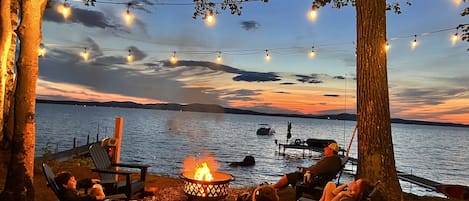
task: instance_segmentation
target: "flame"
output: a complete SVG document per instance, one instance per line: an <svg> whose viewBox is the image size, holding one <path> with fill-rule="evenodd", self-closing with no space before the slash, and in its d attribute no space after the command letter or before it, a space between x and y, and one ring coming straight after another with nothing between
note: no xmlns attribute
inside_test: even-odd
<svg viewBox="0 0 469 201"><path fill-rule="evenodd" d="M210 171L210 167L209 169L208 166L206 162L203 162L201 167L196 168L195 175L194 173L194 178L195 180L208 181L212 181L213 179L213 177Z"/></svg>
<svg viewBox="0 0 469 201"><path fill-rule="evenodd" d="M202 155L200 159L197 159L193 156L186 157L183 163L183 170L186 174L184 175L189 176L193 176L194 181L195 180L206 181L211 181L215 180L214 175L213 177L212 172L216 172L216 171L219 167L218 163L213 156L209 153L206 153Z"/></svg>

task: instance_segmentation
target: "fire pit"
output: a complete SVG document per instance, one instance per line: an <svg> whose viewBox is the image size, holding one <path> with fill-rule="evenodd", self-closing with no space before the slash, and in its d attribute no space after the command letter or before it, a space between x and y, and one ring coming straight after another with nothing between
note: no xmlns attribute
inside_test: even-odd
<svg viewBox="0 0 469 201"><path fill-rule="evenodd" d="M195 179L194 172L185 172L180 175L184 181L184 192L189 198L189 200L208 201L223 200L228 194L227 190L228 190L230 180L231 181L235 179L233 176L229 174L221 172L212 172L211 174L213 178L209 181L202 179Z"/></svg>

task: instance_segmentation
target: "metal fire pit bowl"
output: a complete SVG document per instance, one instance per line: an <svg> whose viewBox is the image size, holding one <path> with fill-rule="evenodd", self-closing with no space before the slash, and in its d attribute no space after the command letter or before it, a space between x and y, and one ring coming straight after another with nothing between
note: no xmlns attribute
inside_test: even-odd
<svg viewBox="0 0 469 201"><path fill-rule="evenodd" d="M212 172L212 177L213 175L214 180L210 181L206 181L196 180L193 178L194 172L185 172L181 174L181 177L184 181L184 192L189 198L189 200L208 201L212 201L221 200L225 198L228 194L229 182L234 180L234 177L230 174L225 173L221 172Z"/></svg>

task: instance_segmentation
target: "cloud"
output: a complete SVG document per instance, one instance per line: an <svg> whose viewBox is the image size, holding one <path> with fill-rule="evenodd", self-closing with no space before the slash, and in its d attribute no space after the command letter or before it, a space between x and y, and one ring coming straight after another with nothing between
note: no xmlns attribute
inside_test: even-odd
<svg viewBox="0 0 469 201"><path fill-rule="evenodd" d="M250 21L242 21L240 22L241 28L242 28L248 31L250 30L254 30L259 28L260 26L261 25L257 22L253 20L248 20Z"/></svg>
<svg viewBox="0 0 469 201"><path fill-rule="evenodd" d="M182 73L176 74L167 73L163 75L159 74L155 71L150 72L136 69L131 66L125 66L123 57L111 56L103 56L95 58L95 62L84 62L74 51L68 52L55 49L51 49L46 57L41 57L39 72L41 80L57 83L82 86L99 93L114 94L119 94L124 96L158 100L165 102L190 103L223 104L223 100L219 99L220 94L217 94L212 88L188 86L183 82L177 81L176 76ZM137 58L143 58L144 54L134 49Z"/></svg>
<svg viewBox="0 0 469 201"><path fill-rule="evenodd" d="M325 94L322 96L329 97L340 97L340 95L334 94Z"/></svg>
<svg viewBox="0 0 469 201"><path fill-rule="evenodd" d="M250 96L254 96L261 95L260 90L255 90L242 89L238 90L230 91L224 94L224 98L223 99L228 101L231 100L249 101L256 100Z"/></svg>
<svg viewBox="0 0 469 201"><path fill-rule="evenodd" d="M281 80L278 75L277 75L274 73L268 72L270 73L252 72L246 72L242 74L241 75L233 77L233 80L236 81L258 82L275 81L279 81Z"/></svg>
<svg viewBox="0 0 469 201"><path fill-rule="evenodd" d="M400 103L401 102L412 104L423 104L436 105L444 103L447 100L453 98L462 93L466 92L467 90L463 88L456 88L452 89L444 88L446 89L440 88L441 89L435 88L406 88L394 94Z"/></svg>
<svg viewBox="0 0 469 201"><path fill-rule="evenodd" d="M319 76L317 74L314 74L310 75L294 75L299 78L296 80L304 83L309 83L314 84L323 83L323 81L319 80Z"/></svg>
<svg viewBox="0 0 469 201"><path fill-rule="evenodd" d="M180 61L176 62L178 63L173 64L168 61L164 61L164 66L195 66L206 67L212 70L228 72L226 73L240 74L238 75L231 78L235 81L259 82L275 81L279 81L281 80L277 74L271 72L267 73L259 72L246 71L235 68L221 64L217 64L212 62L202 61L193 61L184 60Z"/></svg>
<svg viewBox="0 0 469 201"><path fill-rule="evenodd" d="M87 27L94 28L101 28L103 29L108 28L112 28L114 29L120 27L117 25L111 24L102 12L97 11L93 10L87 10L76 7L72 7L72 14L66 19L58 12L54 8L48 9L44 12L43 20L52 22L61 23L74 23L81 24Z"/></svg>

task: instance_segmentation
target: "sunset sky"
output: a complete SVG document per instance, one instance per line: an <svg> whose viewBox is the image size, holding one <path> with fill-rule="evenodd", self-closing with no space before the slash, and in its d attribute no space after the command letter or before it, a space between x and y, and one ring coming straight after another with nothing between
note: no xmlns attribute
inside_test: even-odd
<svg viewBox="0 0 469 201"><path fill-rule="evenodd" d="M355 51L356 31L355 9L351 6L339 9L329 6L319 9L316 20L308 19L308 13L311 9L312 0L270 0L266 3L258 0L242 2L242 15L231 15L229 10L219 10L215 24L209 25L200 17L192 18L195 10L193 0L149 0L135 1L128 11L135 16L129 26L123 19L128 1L119 0L107 1L97 0L95 6L85 6L82 1L68 0L67 4L71 7L71 14L66 18L54 7L62 5L64 1L57 1L55 6L46 10L43 22L43 45L47 51L40 59L40 74L37 86L37 98L53 100L104 101L131 101L141 103L204 103L265 112L316 114L356 113ZM395 118L469 124L469 50L469 43L459 40L453 43L450 37L456 34L458 25L469 23L469 17L463 17L459 15L469 3L456 0L412 0L412 5L408 6L401 0L402 15L387 12L387 36L390 46L388 53L388 70L391 116ZM89 56L87 61L80 55L86 49ZM171 64L170 60L174 54L177 58L177 64ZM130 51L133 58L132 62L126 61ZM414 39L418 44L414 49L410 46ZM218 64L216 59L220 55L222 63ZM309 57L313 49L316 56ZM267 53L271 61L264 60Z"/></svg>

